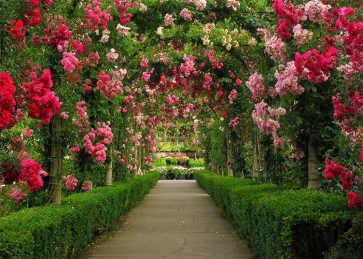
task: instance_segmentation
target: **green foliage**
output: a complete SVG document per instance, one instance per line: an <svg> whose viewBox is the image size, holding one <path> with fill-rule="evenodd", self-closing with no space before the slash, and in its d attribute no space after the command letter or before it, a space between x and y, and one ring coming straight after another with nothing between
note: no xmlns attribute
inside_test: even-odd
<svg viewBox="0 0 363 259"><path fill-rule="evenodd" d="M157 182L159 175L156 173L150 173L140 177L136 177L127 182L121 183L116 183L110 187L102 187L96 188L91 192L75 194L71 195L64 199L62 205L54 205L21 210L6 217L0 219L0 250L5 252L0 254L0 259L17 258L29 258L46 259L77 258L77 253L87 246L88 242L93 236L111 228L121 215L129 210L142 198L148 193L150 188ZM16 248L13 252L10 247Z"/></svg>
<svg viewBox="0 0 363 259"><path fill-rule="evenodd" d="M0 259L29 259L34 258L33 256L34 244L34 240L32 234L28 231L24 231L0 230Z"/></svg>

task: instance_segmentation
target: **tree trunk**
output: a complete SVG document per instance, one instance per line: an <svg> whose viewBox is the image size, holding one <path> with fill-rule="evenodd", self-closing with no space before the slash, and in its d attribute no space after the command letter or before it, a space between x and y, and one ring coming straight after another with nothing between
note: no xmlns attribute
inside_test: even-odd
<svg viewBox="0 0 363 259"><path fill-rule="evenodd" d="M231 146L230 143L231 142L226 133L226 146L227 160L227 164L228 164L227 168L227 172L228 176L232 176L234 175L233 173L233 169L232 164L228 163L229 161L233 162L232 153L232 151L230 147Z"/></svg>
<svg viewBox="0 0 363 259"><path fill-rule="evenodd" d="M111 146L109 157L110 155L110 161L107 168L106 172L106 176L105 185L108 186L112 186L112 181L113 165L113 149Z"/></svg>
<svg viewBox="0 0 363 259"><path fill-rule="evenodd" d="M260 154L259 145L259 141L258 134L256 131L253 136L253 177L259 177L260 171L259 173L260 167L260 163L259 152Z"/></svg>
<svg viewBox="0 0 363 259"><path fill-rule="evenodd" d="M50 124L50 155L49 159L50 167L49 173L50 179L50 187L49 191L50 195L50 203L57 204L61 204L61 184L62 176L61 172L62 166L62 157L61 140L62 142L61 131L62 129L60 116L54 116Z"/></svg>
<svg viewBox="0 0 363 259"><path fill-rule="evenodd" d="M313 146L310 139L308 139L308 188L316 188L318 180L318 171L317 166L319 161L317 155Z"/></svg>

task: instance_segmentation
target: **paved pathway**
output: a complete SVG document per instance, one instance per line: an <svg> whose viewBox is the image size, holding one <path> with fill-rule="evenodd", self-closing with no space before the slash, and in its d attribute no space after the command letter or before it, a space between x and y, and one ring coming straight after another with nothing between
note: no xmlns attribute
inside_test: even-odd
<svg viewBox="0 0 363 259"><path fill-rule="evenodd" d="M83 259L93 258L102 259L168 259L183 258L192 259L204 259L208 258L223 259L235 258L242 259L249 259L253 257L246 245L236 234L228 221L223 218L220 211L211 198L194 180L166 180L158 182L148 195L119 222L113 232L91 246L85 253Z"/></svg>

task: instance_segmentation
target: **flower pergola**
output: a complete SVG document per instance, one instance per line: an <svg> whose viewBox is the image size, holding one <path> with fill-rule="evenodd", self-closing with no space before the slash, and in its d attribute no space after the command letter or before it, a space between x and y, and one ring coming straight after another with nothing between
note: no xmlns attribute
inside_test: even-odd
<svg viewBox="0 0 363 259"><path fill-rule="evenodd" d="M361 206L362 182L359 177L363 162L363 137L361 133L362 100L362 78L363 26L362 7L357 3L349 1L275 1L199 0L133 1L129 0L93 1L12 0L0 5L1 18L0 23L0 112L1 144L0 159L3 182L9 184L16 182L19 186L12 186L11 194L17 202L24 198L25 188L32 191L48 187L52 202L59 203L63 179L73 190L80 190L91 180L100 184L111 185L114 178L120 180L146 171L152 164L152 155L162 136L161 132L178 125L179 121L192 120L194 138L206 151L206 165L215 171L248 177L260 177L278 182L293 179L299 187L306 185L315 186L319 173L315 168L327 157L334 160L339 158L345 166L330 168L335 162L327 162L325 174L329 180L339 176L344 183L344 190L348 191L352 207ZM344 155L347 149L352 153Z"/></svg>

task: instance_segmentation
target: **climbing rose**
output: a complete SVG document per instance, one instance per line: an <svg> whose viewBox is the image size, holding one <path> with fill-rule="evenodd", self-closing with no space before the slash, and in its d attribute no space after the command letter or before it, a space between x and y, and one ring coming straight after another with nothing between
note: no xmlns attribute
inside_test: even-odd
<svg viewBox="0 0 363 259"><path fill-rule="evenodd" d="M26 194L21 192L21 190L17 188L12 188L11 190L11 194L10 192L9 197L13 198L15 203L19 203L22 200L28 195Z"/></svg>
<svg viewBox="0 0 363 259"><path fill-rule="evenodd" d="M186 8L185 8L180 11L180 15L182 16L185 21L192 21L192 13Z"/></svg>
<svg viewBox="0 0 363 259"><path fill-rule="evenodd" d="M64 177L63 178L65 182L66 188L70 191L74 191L77 185L78 181L73 174L70 174Z"/></svg>
<svg viewBox="0 0 363 259"><path fill-rule="evenodd" d="M348 206L351 208L357 207L361 207L362 205L362 196L359 195L352 191L350 191L347 193L348 197Z"/></svg>
<svg viewBox="0 0 363 259"><path fill-rule="evenodd" d="M326 179L329 180L333 179L334 177L338 177L342 172L346 172L347 170L346 168L338 163L339 162L335 163L333 161L328 158L325 159L326 167L324 171L324 174Z"/></svg>

